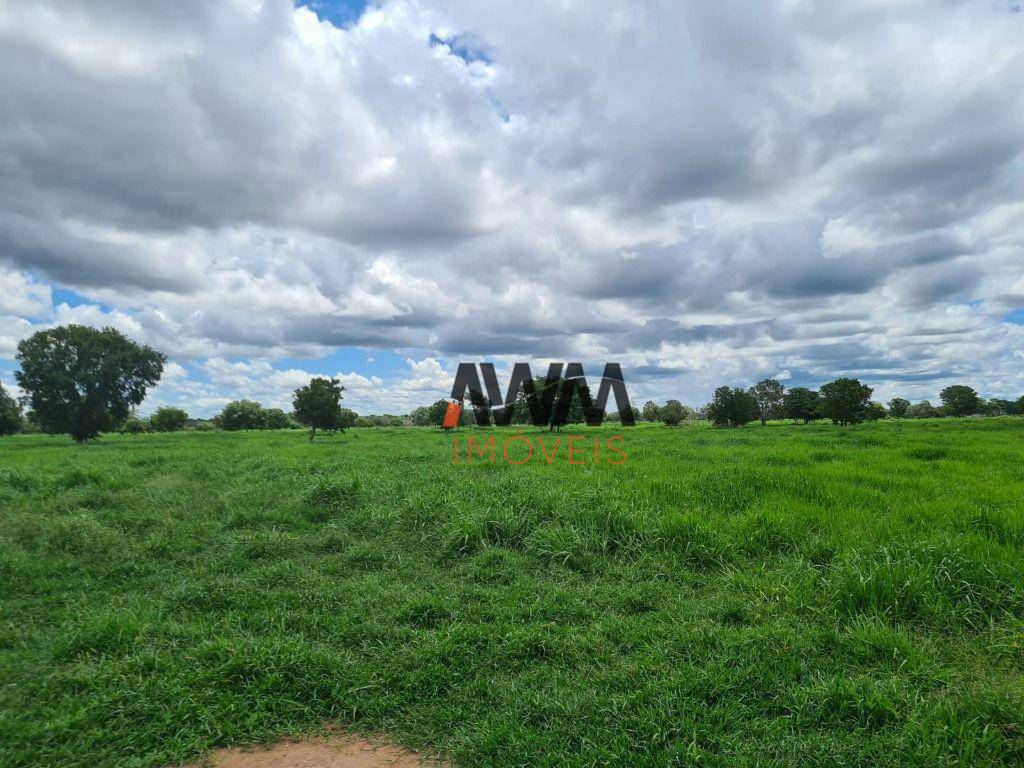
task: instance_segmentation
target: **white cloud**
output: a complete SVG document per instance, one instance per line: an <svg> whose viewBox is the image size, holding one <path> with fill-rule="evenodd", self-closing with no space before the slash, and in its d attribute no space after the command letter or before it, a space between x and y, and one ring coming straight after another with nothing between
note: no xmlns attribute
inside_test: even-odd
<svg viewBox="0 0 1024 768"><path fill-rule="evenodd" d="M371 410L398 409L446 394L451 381L442 359L622 360L636 398L704 400L717 383L741 384L784 371L794 385L859 371L882 391L933 396L944 382L963 377L993 396L1024 393L1020 327L1002 319L1024 305L1024 168L1023 15L998 4L791 2L750 11L744 4L519 4L457 0L389 0L341 30L288 1L149 3L49 1L0 7L0 358L12 358L17 341L35 329L64 321L112 326L171 354L179 367L157 393L209 408L240 395L282 406L307 372L273 362L280 358L317 358L343 346L396 349L411 359L409 380L375 381L371 370L343 373L349 401ZM73 287L87 303L52 307L50 284Z"/></svg>

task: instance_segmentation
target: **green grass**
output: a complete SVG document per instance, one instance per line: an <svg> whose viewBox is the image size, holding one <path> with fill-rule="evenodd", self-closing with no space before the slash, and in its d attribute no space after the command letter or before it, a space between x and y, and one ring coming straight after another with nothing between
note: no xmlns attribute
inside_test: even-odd
<svg viewBox="0 0 1024 768"><path fill-rule="evenodd" d="M877 423L856 428L774 425L732 431L644 426L625 431L629 461L621 467L552 464L452 466L450 438L435 431L398 428L354 431L310 444L300 432L108 436L82 448L60 438L25 436L0 440L0 766L158 766L190 760L210 747L298 734L332 721L362 731L387 732L402 744L451 754L463 766L860 765L1019 765L1024 758L1024 419Z"/></svg>

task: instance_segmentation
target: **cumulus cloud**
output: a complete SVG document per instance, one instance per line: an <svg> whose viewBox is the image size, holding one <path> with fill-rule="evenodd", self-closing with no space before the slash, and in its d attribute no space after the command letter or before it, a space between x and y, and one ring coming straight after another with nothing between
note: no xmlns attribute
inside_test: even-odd
<svg viewBox="0 0 1024 768"><path fill-rule="evenodd" d="M168 352L179 367L153 395L208 411L239 395L281 405L308 370L283 360L318 358L344 346L398 350L415 364L382 380L371 369L341 373L353 401L370 410L398 409L447 394L451 359L620 359L637 398L705 400L716 383L740 384L784 371L794 385L848 373L863 375L881 393L931 397L948 381L964 378L993 396L1024 393L1021 327L1005 319L1024 305L1024 90L1024 15L1008 2L787 2L751 9L740 2L532 4L472 0L385 0L342 28L289 1L134 3L44 0L0 5L0 358L12 358L17 341L41 326L64 322L110 325ZM53 300L51 286L69 287L87 300L77 306Z"/></svg>

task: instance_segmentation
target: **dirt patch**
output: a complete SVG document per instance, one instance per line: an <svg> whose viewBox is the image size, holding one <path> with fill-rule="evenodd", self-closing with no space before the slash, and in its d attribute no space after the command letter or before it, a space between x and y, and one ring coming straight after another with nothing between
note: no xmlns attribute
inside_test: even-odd
<svg viewBox="0 0 1024 768"><path fill-rule="evenodd" d="M353 737L336 735L299 741L282 741L268 747L256 746L216 750L194 768L314 768L420 768L424 766L438 766L451 768L450 764L437 761L402 748L381 743L376 743Z"/></svg>

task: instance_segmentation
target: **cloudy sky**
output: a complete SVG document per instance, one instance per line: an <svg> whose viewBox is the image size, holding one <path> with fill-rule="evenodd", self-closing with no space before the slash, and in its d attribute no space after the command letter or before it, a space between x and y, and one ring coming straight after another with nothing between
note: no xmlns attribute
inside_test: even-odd
<svg viewBox="0 0 1024 768"><path fill-rule="evenodd" d="M346 404L362 412L400 412L446 395L458 360L582 360L598 372L605 359L622 362L632 398L704 403L716 384L746 385L770 375L795 386L855 374L876 388L876 397L932 398L949 381L969 382L989 397L1024 395L1024 17L1019 0L786 0L770 5L726 0L613 2L586 1L392 0L377 3L273 0L0 0L0 382L12 385L17 341L41 328L71 322L114 327L169 354L171 364L143 411L169 402L206 416L240 396L283 407L311 374L340 374L348 389Z"/></svg>

